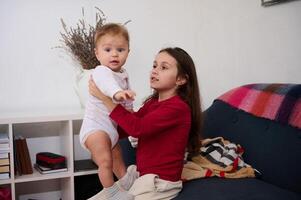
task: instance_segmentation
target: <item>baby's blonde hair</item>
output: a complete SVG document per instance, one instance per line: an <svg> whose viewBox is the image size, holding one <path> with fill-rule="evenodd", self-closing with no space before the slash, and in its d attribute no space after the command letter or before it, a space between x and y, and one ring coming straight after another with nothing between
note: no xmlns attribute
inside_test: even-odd
<svg viewBox="0 0 301 200"><path fill-rule="evenodd" d="M110 34L114 36L116 35L120 35L123 36L128 43L129 46L129 39L130 41L128 30L124 27L126 26L116 23L107 23L96 30L94 38L95 47L97 43L104 35Z"/></svg>

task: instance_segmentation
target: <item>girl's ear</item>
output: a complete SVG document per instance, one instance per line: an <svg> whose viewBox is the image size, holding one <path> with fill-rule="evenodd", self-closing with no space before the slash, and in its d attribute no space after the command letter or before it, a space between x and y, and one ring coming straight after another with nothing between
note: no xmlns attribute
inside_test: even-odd
<svg viewBox="0 0 301 200"><path fill-rule="evenodd" d="M187 78L183 76L179 76L181 77L178 77L176 81L176 85L180 86L186 84L187 82Z"/></svg>

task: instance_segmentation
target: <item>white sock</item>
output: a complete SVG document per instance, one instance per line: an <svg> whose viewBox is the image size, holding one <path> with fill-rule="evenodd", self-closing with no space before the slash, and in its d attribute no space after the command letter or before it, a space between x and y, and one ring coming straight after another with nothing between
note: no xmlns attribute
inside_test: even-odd
<svg viewBox="0 0 301 200"><path fill-rule="evenodd" d="M115 182L111 187L105 188L101 191L92 197L87 200L134 200L134 196L130 194L129 195L126 191L122 191L118 186Z"/></svg>
<svg viewBox="0 0 301 200"><path fill-rule="evenodd" d="M117 183L121 188L127 191L129 190L135 181L139 176L139 172L137 172L137 170L136 165L132 165L127 168L127 172Z"/></svg>

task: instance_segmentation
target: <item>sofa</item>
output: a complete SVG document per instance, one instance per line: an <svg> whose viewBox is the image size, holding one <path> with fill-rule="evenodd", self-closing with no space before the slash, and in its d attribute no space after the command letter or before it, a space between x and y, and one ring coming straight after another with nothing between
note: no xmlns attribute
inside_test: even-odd
<svg viewBox="0 0 301 200"><path fill-rule="evenodd" d="M204 128L202 134L203 138L207 138L222 137L234 143L240 144L245 150L243 156L244 161L260 172L260 177L252 178L243 178L235 179L215 177L195 179L190 181L184 182L182 192L174 199L179 200L280 200L301 200L301 131L300 127L301 117L301 85L293 84L251 84L238 87L228 91L216 99L209 108L204 111ZM293 112L295 118L293 122L289 124L289 117L293 113L279 112L273 117L276 119L269 119L265 116L260 116L257 109L253 107L253 112L247 112L245 108L249 105L255 105L253 101L257 101L259 107L268 109L278 103L278 109L281 103L289 105L288 112ZM126 139L121 139L121 144L124 158L127 165L135 164L135 149L131 147L130 142ZM237 102L243 102L247 102L244 108L239 107ZM241 93L238 91L239 89L248 89ZM250 89L253 93L248 97L247 93L251 94ZM232 102L228 99L232 96Z"/></svg>

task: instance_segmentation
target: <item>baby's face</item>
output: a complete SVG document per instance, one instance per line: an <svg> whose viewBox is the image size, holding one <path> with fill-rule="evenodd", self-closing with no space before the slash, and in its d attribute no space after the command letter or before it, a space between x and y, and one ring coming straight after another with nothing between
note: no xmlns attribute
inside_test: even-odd
<svg viewBox="0 0 301 200"><path fill-rule="evenodd" d="M121 68L124 64L125 63L129 53L129 46L128 42L122 35L118 35L106 34L100 38L96 45L95 52L97 58L101 64L102 65L104 65L108 67L112 70L116 72L120 71Z"/></svg>

